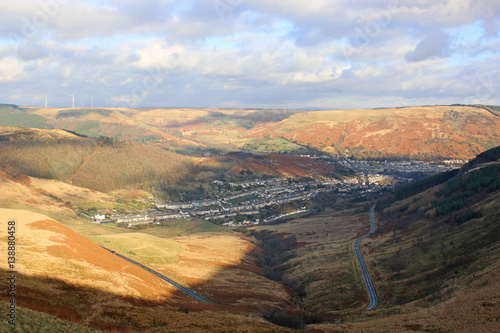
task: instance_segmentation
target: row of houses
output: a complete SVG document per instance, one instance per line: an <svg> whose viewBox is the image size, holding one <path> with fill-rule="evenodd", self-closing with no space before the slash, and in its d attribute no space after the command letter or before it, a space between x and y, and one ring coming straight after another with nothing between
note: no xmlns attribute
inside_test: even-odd
<svg viewBox="0 0 500 333"><path fill-rule="evenodd" d="M264 218L264 223L268 223L273 222L280 219L288 217L294 215L310 211L304 207L298 210L283 214L282 214L265 219Z"/></svg>
<svg viewBox="0 0 500 333"><path fill-rule="evenodd" d="M267 186L271 184L276 184L284 182L288 181L287 180L283 178L278 178L278 179L258 180L251 180L243 182L229 182L230 187L237 187L242 186L240 187L245 188L253 186Z"/></svg>
<svg viewBox="0 0 500 333"><path fill-rule="evenodd" d="M162 208L172 210L186 209L190 209L198 207L205 207L215 205L219 205L221 200L217 199L208 199L206 200L192 201L188 202L168 203L159 204L155 205L159 208Z"/></svg>
<svg viewBox="0 0 500 333"><path fill-rule="evenodd" d="M250 221L244 220L244 221L237 223L232 221L228 222L222 224L222 226L233 227L241 226L258 225L259 223L259 221L258 220L254 221Z"/></svg>
<svg viewBox="0 0 500 333"><path fill-rule="evenodd" d="M110 221L117 223L126 223L130 227L136 225L146 224L153 223L158 223L161 221L177 219L185 218L190 217L188 214L184 213L165 214L159 213L138 213L136 214L114 214L110 216Z"/></svg>

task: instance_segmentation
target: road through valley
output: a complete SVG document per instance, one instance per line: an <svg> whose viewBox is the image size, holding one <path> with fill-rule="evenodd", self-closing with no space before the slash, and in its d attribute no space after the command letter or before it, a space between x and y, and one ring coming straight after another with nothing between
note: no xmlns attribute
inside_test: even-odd
<svg viewBox="0 0 500 333"><path fill-rule="evenodd" d="M375 223L374 212L375 206L372 206L370 212L370 218L371 228L370 232L364 235L355 242L355 251L361 270L366 287L370 298L370 302L368 306L363 310L371 310L375 308L378 304L378 298L374 287L367 268L362 255L361 250L361 242L375 231Z"/></svg>

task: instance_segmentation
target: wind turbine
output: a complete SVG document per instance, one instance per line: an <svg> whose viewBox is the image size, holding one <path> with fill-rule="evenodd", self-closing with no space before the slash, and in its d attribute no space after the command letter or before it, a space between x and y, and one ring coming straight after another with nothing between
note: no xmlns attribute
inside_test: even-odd
<svg viewBox="0 0 500 333"><path fill-rule="evenodd" d="M93 108L93 96L91 96L91 108Z"/></svg>
<svg viewBox="0 0 500 333"><path fill-rule="evenodd" d="M72 94L73 95L68 95L72 97L72 108L74 108L74 95Z"/></svg>
<svg viewBox="0 0 500 333"><path fill-rule="evenodd" d="M48 103L47 102L48 98L46 96L45 99L45 108L47 108Z"/></svg>

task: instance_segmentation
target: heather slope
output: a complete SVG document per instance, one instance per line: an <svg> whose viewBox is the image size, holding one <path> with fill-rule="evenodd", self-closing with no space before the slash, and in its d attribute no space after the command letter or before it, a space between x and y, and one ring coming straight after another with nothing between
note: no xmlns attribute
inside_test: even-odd
<svg viewBox="0 0 500 333"><path fill-rule="evenodd" d="M494 147L500 143L500 118L487 110L479 107L453 106L436 106L432 107L414 107L385 109L315 111L295 115L275 125L271 132L294 142L307 145L335 155L352 155L358 157L385 157L404 156L425 158L442 157L468 159L487 149ZM258 132L248 134L261 137L265 132L265 128L260 128Z"/></svg>
<svg viewBox="0 0 500 333"><path fill-rule="evenodd" d="M102 135L124 139L139 140L164 147L182 147L213 148L225 150L244 150L250 152L305 152L309 149L316 149L332 155L385 158L406 156L414 158L449 158L470 159L482 151L500 144L500 116L492 107L454 105L450 106L435 106L373 109L313 111L301 110L219 109L202 108L198 109L167 108L130 109L96 108L55 109L27 108L25 112L42 117L52 126L71 130L92 136Z"/></svg>

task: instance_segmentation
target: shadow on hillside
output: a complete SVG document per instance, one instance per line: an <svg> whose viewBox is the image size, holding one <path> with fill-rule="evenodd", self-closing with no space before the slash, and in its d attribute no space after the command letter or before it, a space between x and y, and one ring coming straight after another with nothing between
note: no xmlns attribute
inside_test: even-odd
<svg viewBox="0 0 500 333"><path fill-rule="evenodd" d="M117 111L113 110L101 109L95 108L97 109L70 109L62 110L57 114L56 119L74 118L78 118L83 117L90 114L97 114L103 116L109 116L115 112Z"/></svg>
<svg viewBox="0 0 500 333"><path fill-rule="evenodd" d="M184 322L186 326L220 327L227 319L245 327L249 317L259 317L276 307L295 309L294 305L285 299L273 297L273 290L267 290L268 284L263 288L259 285L248 285L245 281L245 267L234 265L220 268L218 272L208 280L193 287L193 291L210 300L211 304L196 300L178 289L171 297L155 300L116 294L99 289L75 284L56 278L16 273L16 306L27 308L87 326L110 331L138 331L170 327L173 320L179 325ZM150 282L157 281L160 286L164 281L149 272ZM11 302L6 292L0 296L0 301ZM228 318L228 313L242 315L240 319ZM9 271L0 268L0 275L7 278ZM254 259L248 253L242 262ZM218 314L205 316L205 311L213 311ZM284 288L278 283L272 282L276 288ZM3 282L4 290L8 290L7 282ZM236 332L239 328L232 325ZM123 260L117 256L115 260ZM254 271L259 270L254 266Z"/></svg>

